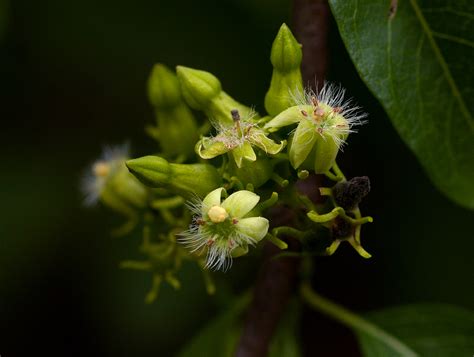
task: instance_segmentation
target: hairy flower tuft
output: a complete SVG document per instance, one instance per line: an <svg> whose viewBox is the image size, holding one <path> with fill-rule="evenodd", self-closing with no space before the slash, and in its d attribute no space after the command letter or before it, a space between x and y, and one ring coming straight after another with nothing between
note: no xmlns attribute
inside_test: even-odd
<svg viewBox="0 0 474 357"><path fill-rule="evenodd" d="M206 268L226 271L231 267L233 258L241 256L248 252L248 246L256 244L265 237L268 231L269 224L268 220L262 217L253 217L248 214L256 205L261 198L254 193L246 190L237 191L221 202L221 196L224 189L218 188L207 195L202 201L196 200L188 203L188 207L194 215L192 223L187 231L180 234L179 241L188 247L191 251L206 254Z"/></svg>
<svg viewBox="0 0 474 357"><path fill-rule="evenodd" d="M346 90L339 84L325 82L322 88L316 91L309 89L302 91L297 91L290 94L294 102L303 110L305 106L310 106L312 110L313 119L321 130L318 130L319 135L327 131L333 140L342 145L345 145L345 140L350 133L357 133L356 127L366 123L367 113L361 111L362 108L354 104L352 98L346 99L345 94ZM344 119L344 125L340 125L343 120L334 120L339 117ZM304 117L308 120L311 116Z"/></svg>
<svg viewBox="0 0 474 357"><path fill-rule="evenodd" d="M340 85L325 83L322 89L316 92L312 90L298 91L291 93L293 101L296 105L285 110L278 115L265 125L266 130L275 131L282 127L298 123L297 128L291 132L291 144L289 150L290 162L294 168L300 167L307 159L311 159L316 173L326 173L332 167L338 152L344 145L349 134L357 132L355 127L365 123L366 113L361 112L359 107L353 104L351 99L344 99L345 91Z"/></svg>
<svg viewBox="0 0 474 357"><path fill-rule="evenodd" d="M124 211L125 206L143 207L146 200L146 188L140 184L135 177L129 173L125 163L129 158L129 144L118 146L105 148L100 158L93 163L84 176L81 183L81 187L84 195L84 203L89 206L95 204L100 200L107 205L118 211Z"/></svg>
<svg viewBox="0 0 474 357"><path fill-rule="evenodd" d="M120 146L105 147L100 158L94 162L83 177L81 184L81 188L84 195L84 203L88 206L96 204L100 197L102 192L110 178L116 173L122 169L126 169L125 162L129 157L129 153L130 149L128 144L124 144Z"/></svg>
<svg viewBox="0 0 474 357"><path fill-rule="evenodd" d="M257 157L253 148L255 146L261 149L268 154L275 154L281 151L286 145L286 140L278 144L266 136L263 131L254 121L255 111L242 118L237 110L231 110L234 125L224 125L217 121L211 121L218 134L213 137L204 137L196 144L196 151L201 158L210 159L230 151L238 167L241 167L243 159L250 161L255 161Z"/></svg>

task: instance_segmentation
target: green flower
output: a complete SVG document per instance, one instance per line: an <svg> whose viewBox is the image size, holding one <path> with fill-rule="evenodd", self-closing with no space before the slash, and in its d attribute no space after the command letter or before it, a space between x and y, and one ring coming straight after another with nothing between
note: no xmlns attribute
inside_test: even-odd
<svg viewBox="0 0 474 357"><path fill-rule="evenodd" d="M248 251L248 246L256 244L268 234L269 223L266 218L249 216L249 212L256 206L261 197L250 191L242 190L234 193L221 202L222 188L218 188L207 195L202 202L193 203L188 206L195 215L189 230L181 234L180 242L184 244L194 252L207 253L206 268L226 271L231 267L233 258L245 255Z"/></svg>
<svg viewBox="0 0 474 357"><path fill-rule="evenodd" d="M269 154L278 154L285 146L287 141L283 141L279 144L275 143L272 139L268 138L262 129L257 126L252 120L252 114L241 119L238 110L232 110L231 113L234 122L233 126L222 125L218 123L213 123L217 131L217 135L213 137L203 137L196 145L196 151L201 158L206 159L210 159L228 152L232 154L238 168L240 168L244 159L250 161L255 161L257 158L253 147L257 147Z"/></svg>
<svg viewBox="0 0 474 357"><path fill-rule="evenodd" d="M338 86L326 83L322 89L317 93L309 91L294 96L297 105L286 109L266 124L264 128L272 132L282 127L299 123L290 140L289 155L290 162L295 169L301 166L305 161L309 161L317 174L326 174L334 163L338 152L344 144L349 134L355 132L354 127L363 124L366 114L359 111L359 107L352 105L351 100L344 100L345 90Z"/></svg>
<svg viewBox="0 0 474 357"><path fill-rule="evenodd" d="M129 148L127 144L122 146L105 148L102 157L93 163L91 168L83 178L81 183L81 187L85 197L84 201L86 205L93 205L100 201L113 209L120 212L127 211L133 207L140 208L145 206L147 194L146 189L135 177L128 172L125 162L129 157Z"/></svg>

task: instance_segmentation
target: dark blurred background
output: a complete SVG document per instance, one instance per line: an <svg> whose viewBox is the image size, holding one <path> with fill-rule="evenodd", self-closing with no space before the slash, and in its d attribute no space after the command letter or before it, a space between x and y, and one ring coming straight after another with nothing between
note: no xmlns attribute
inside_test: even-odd
<svg viewBox="0 0 474 357"><path fill-rule="evenodd" d="M289 22L291 7L290 0L266 1L236 0L224 2L183 0L179 2L150 0L56 1L0 0L0 54L1 126L0 225L0 353L3 357L36 354L58 355L173 356L224 305L227 292L240 291L252 282L252 258L240 258L231 274L218 274L217 279L226 286L216 299L205 294L199 271L193 266L185 266L180 276L184 286L178 293L164 284L157 302L149 306L142 302L151 280L147 274L117 269L122 259L137 258L138 237L111 238L109 231L120 221L100 207L91 210L82 207L79 183L83 171L101 152L103 145L131 141L134 155L142 155L155 149L154 143L144 133L144 125L153 122L153 114L146 98L146 80L152 65L159 61L172 67L179 64L210 71L221 79L224 89L240 101L263 110L263 98L269 84L271 69L269 54L272 41L282 22ZM474 307L472 284L473 214L452 203L436 191L411 153L399 138L381 107L360 81L332 22L330 43L331 51L329 79L340 82L370 114L370 122L351 138L339 164L349 176L370 175L373 191L363 205L364 212L374 216L375 224L363 227L363 244L374 258L364 261L348 246L343 245L334 256L316 260L316 289L355 310L364 311L398 304L423 301L451 303L470 308ZM319 336L318 345L334 345L323 324L314 324L305 319L308 328L302 337Z"/></svg>

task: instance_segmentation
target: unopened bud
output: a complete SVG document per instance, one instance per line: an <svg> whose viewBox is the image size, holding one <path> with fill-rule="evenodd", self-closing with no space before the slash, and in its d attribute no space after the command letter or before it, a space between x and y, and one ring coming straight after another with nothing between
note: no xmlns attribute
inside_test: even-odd
<svg viewBox="0 0 474 357"><path fill-rule="evenodd" d="M136 159L126 161L126 164L129 170L142 182L146 185L152 187L164 187L177 194L187 197L194 195L202 197L217 187L221 185L221 177L215 167L205 164L173 164L162 158L157 156L146 156Z"/></svg>
<svg viewBox="0 0 474 357"><path fill-rule="evenodd" d="M183 95L187 103L194 109L203 111L209 117L224 125L232 125L233 120L230 114L232 110L238 110L242 116L247 116L251 113L251 109L236 101L222 90L221 83L215 76L208 72L189 68L182 66L177 66L177 72Z"/></svg>
<svg viewBox="0 0 474 357"><path fill-rule="evenodd" d="M303 91L302 77L300 69L302 58L302 51L301 46L296 40L286 24L283 24L280 29L274 41L272 46L270 59L273 66L273 72L270 87L265 98L265 108L269 114L273 116L278 114L287 108L295 104L291 93L298 93Z"/></svg>
<svg viewBox="0 0 474 357"><path fill-rule="evenodd" d="M189 157L193 152L195 142L198 140L197 125L194 116L182 98L180 86L177 76L165 66L161 64L156 64L153 69L148 82L148 93L150 102L154 105L157 124L157 135L163 154L168 157L182 155Z"/></svg>

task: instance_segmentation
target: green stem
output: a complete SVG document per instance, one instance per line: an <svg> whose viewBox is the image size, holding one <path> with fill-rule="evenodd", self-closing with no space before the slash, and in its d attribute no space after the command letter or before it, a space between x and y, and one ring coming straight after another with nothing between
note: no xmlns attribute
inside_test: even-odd
<svg viewBox="0 0 474 357"><path fill-rule="evenodd" d="M300 292L303 300L310 306L324 314L336 320L342 324L350 328L363 333L383 343L391 348L402 356L407 357L417 356L419 355L395 337L389 334L377 326L341 306L336 304L313 291L309 283L303 283L300 288Z"/></svg>
<svg viewBox="0 0 474 357"><path fill-rule="evenodd" d="M323 223L328 222L334 219L338 216L340 215L340 213L344 211L341 207L335 207L333 210L325 214L318 214L317 211L311 211L307 213L308 218L310 218L313 222L318 223Z"/></svg>
<svg viewBox="0 0 474 357"><path fill-rule="evenodd" d="M332 167L332 168L336 175L336 177L340 178L340 180L346 180L346 178L342 171L339 167L335 161L334 164Z"/></svg>
<svg viewBox="0 0 474 357"><path fill-rule="evenodd" d="M285 235L293 237L302 240L306 232L301 231L295 228L287 226L280 226L278 227L277 227L272 230L272 234L277 237L281 235Z"/></svg>
<svg viewBox="0 0 474 357"><path fill-rule="evenodd" d="M185 200L180 196L173 196L175 197L162 198L153 200L150 204L153 209L169 209L178 207L184 204Z"/></svg>
<svg viewBox="0 0 474 357"><path fill-rule="evenodd" d="M287 249L288 247L287 243L280 239L269 233L268 232L265 238L269 240L272 243L279 248L283 250Z"/></svg>
<svg viewBox="0 0 474 357"><path fill-rule="evenodd" d="M128 269L144 271L148 271L152 269L150 262L146 261L141 261L125 260L127 261L122 261L119 266L124 269Z"/></svg>
<svg viewBox="0 0 474 357"><path fill-rule="evenodd" d="M273 173L271 177L272 180L279 185L279 186L284 187L288 186L289 182L289 181L283 178L279 175L277 173Z"/></svg>
<svg viewBox="0 0 474 357"><path fill-rule="evenodd" d="M316 209L315 205L313 203L307 196L300 194L297 197L304 205L308 210L312 210L315 211Z"/></svg>
<svg viewBox="0 0 474 357"><path fill-rule="evenodd" d="M262 202L259 202L255 209L255 211L260 213L260 214L276 204L278 202L278 198L279 196L277 192L273 192L271 196L266 200Z"/></svg>

